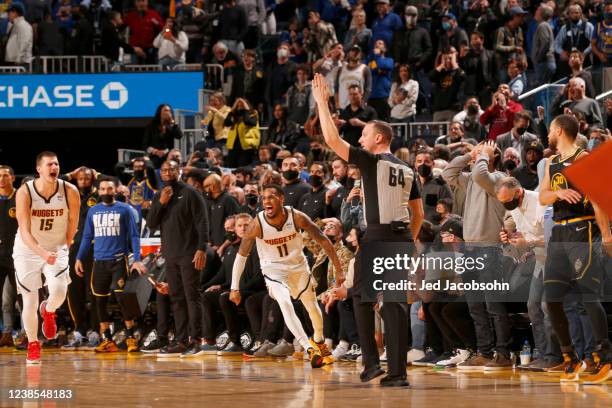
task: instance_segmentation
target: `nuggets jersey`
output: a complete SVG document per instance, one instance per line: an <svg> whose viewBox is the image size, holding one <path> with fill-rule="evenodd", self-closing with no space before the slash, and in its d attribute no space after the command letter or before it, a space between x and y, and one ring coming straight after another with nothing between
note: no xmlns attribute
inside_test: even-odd
<svg viewBox="0 0 612 408"><path fill-rule="evenodd" d="M293 211L292 207L283 207L288 217L281 228L270 225L266 219L263 210L257 214L258 220L261 226L262 236L256 238L256 244L259 257L263 272L270 267L284 269L296 269L307 266L307 261L303 251L303 242L301 234L296 228L294 220Z"/></svg>
<svg viewBox="0 0 612 408"><path fill-rule="evenodd" d="M55 191L47 200L37 191L33 179L25 184L31 200L30 210L30 218L31 220L30 231L41 247L48 251L56 251L66 245L66 236L69 212L67 200L67 188L64 180L58 180ZM26 247L21 238L18 229L16 237L16 246Z"/></svg>
<svg viewBox="0 0 612 408"><path fill-rule="evenodd" d="M578 147L573 155L562 161L560 155L556 155L551 158L549 170L550 178L550 186L552 191L556 191L564 189L573 189L579 191L576 187L571 184L566 178L563 173L564 168L571 165L584 150ZM583 196L583 198L579 203L572 204L564 200L557 200L553 205L554 210L553 217L554 221L559 221L588 216L594 216L594 210L592 205L588 198Z"/></svg>

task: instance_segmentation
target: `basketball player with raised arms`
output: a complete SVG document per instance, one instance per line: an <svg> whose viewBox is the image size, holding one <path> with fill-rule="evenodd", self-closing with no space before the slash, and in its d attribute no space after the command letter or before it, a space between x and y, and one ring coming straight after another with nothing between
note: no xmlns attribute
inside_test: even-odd
<svg viewBox="0 0 612 408"><path fill-rule="evenodd" d="M324 342L322 313L316 299L314 283L303 250L304 246L300 230L305 230L326 252L333 264L338 285L343 282L342 268L332 243L312 221L308 216L288 206L284 206L284 194L281 187L276 185L266 185L263 189L263 210L251 221L246 234L243 238L233 266L230 300L238 305L241 300L239 285L246 261L254 244L256 244L262 270L270 296L278 302L286 325L307 353L313 369L333 362L333 358ZM309 340L295 311L290 298L300 299L309 314L314 330L313 338Z"/></svg>
<svg viewBox="0 0 612 408"><path fill-rule="evenodd" d="M80 203L79 193L76 187L69 183L59 179L60 169L57 154L50 152L42 152L36 158L36 169L39 177L26 183L17 191L16 202L16 212L18 227L14 245L13 254L18 292L22 294L23 302L22 318L28 341L27 364L39 364L41 344L38 340L38 308L43 319L42 332L47 339L55 338L57 331L55 312L64 302L70 281L68 247L72 241L78 226ZM42 285L42 273L49 292L49 298L39 304L38 292Z"/></svg>

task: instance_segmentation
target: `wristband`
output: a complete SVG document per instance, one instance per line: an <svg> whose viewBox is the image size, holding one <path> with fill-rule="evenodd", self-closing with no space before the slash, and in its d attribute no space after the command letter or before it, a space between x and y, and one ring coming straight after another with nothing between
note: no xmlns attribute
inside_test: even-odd
<svg viewBox="0 0 612 408"><path fill-rule="evenodd" d="M235 259L232 271L232 277L231 290L239 290L240 279L245 267L246 262L247 258L238 253Z"/></svg>

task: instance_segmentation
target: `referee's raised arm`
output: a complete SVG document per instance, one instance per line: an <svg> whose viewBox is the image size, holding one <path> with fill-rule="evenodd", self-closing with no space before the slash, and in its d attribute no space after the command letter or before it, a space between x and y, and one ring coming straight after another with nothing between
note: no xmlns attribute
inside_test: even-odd
<svg viewBox="0 0 612 408"><path fill-rule="evenodd" d="M328 146L341 158L347 162L349 158L349 150L350 144L343 140L340 136L332 117L329 107L329 91L327 81L323 75L316 73L312 82L313 95L317 106L319 119L323 135Z"/></svg>

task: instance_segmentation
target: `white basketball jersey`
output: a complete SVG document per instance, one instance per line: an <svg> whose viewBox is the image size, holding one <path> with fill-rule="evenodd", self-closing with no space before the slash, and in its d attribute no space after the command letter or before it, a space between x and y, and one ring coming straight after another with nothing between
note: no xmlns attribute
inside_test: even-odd
<svg viewBox="0 0 612 408"><path fill-rule="evenodd" d="M35 188L34 179L26 183L31 200L30 213L31 225L30 229L32 234L41 247L48 251L56 251L60 248L66 245L66 236L68 223L69 211L67 193L67 189L63 180L58 180L55 192L46 200ZM18 229L16 239L21 244L23 243Z"/></svg>
<svg viewBox="0 0 612 408"><path fill-rule="evenodd" d="M303 242L301 234L296 228L292 208L287 206L283 208L287 214L287 218L283 226L280 228L270 225L266 219L263 210L257 214L261 227L263 237L256 237L256 244L262 268L269 266L292 269L307 265L307 261L303 251Z"/></svg>

